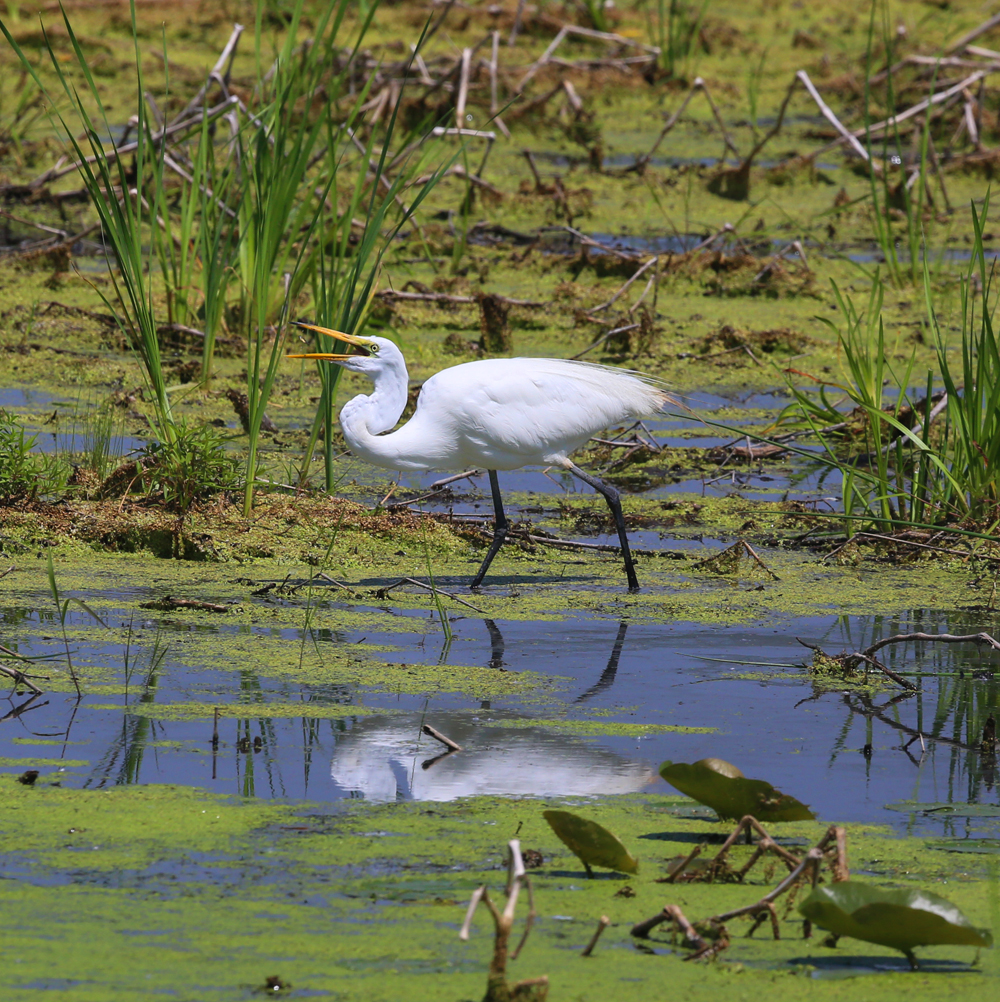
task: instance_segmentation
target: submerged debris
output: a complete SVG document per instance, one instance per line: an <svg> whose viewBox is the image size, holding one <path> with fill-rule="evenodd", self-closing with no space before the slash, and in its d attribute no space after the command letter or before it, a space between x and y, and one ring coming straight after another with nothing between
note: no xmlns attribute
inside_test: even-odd
<svg viewBox="0 0 1000 1002"><path fill-rule="evenodd" d="M515 960L525 945L536 916L532 886L526 874L519 841L515 839L508 842L509 858L507 893L507 903L502 913L492 900L485 883L473 892L462 928L459 935L461 940L468 940L472 921L479 903L485 903L494 921L494 948L489 967L486 992L483 1002L545 1002L548 994L549 982L547 976L525 979L511 985L507 980L506 972L508 960ZM522 938L511 954L508 950L519 896L522 886L527 890L529 907Z"/></svg>
<svg viewBox="0 0 1000 1002"><path fill-rule="evenodd" d="M800 859L777 846L753 817L744 817L714 861L724 867L725 854L743 832L756 831L760 837L751 861L735 876L738 880L768 851L778 854L791 871L774 889L752 904L715 915L694 924L690 923L679 906L667 904L660 913L632 927L631 935L644 940L653 928L666 921L671 921L674 931L684 933L684 944L695 951L684 959L710 959L726 949L731 941L725 923L743 915L750 916L755 921L746 935L751 936L762 923L769 919L774 939L780 939L779 917L774 902L783 894L789 895L786 907L786 917L790 910L799 887L810 878L814 888L818 882L822 865L826 863L834 882L849 881L846 852L846 832L842 827L831 826L819 842ZM808 924L803 933L807 937L811 934Z"/></svg>

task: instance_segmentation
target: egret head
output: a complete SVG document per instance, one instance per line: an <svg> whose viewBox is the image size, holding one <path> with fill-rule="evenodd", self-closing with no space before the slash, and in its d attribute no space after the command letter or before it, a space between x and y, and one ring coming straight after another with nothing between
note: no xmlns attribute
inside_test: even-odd
<svg viewBox="0 0 1000 1002"><path fill-rule="evenodd" d="M353 353L336 353L316 352L288 354L288 358L306 358L332 362L349 370L366 374L373 378L380 372L402 365L405 374L405 364L402 354L393 342L385 338L377 337L359 337L334 330L305 323L296 323L299 327L324 334L343 342L355 349Z"/></svg>

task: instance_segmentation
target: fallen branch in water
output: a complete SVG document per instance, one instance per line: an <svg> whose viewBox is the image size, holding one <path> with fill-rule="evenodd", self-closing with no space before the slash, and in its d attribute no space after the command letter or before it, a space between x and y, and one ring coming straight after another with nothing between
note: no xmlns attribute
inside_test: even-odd
<svg viewBox="0 0 1000 1002"><path fill-rule="evenodd" d="M438 741L447 747L451 752L459 752L463 750L461 746L451 739L430 725L425 723L422 727L422 732Z"/></svg>
<svg viewBox="0 0 1000 1002"><path fill-rule="evenodd" d="M696 568L705 568L716 573L731 573L738 569L741 556L748 556L754 564L760 568L775 581L781 580L764 562L749 543L741 539L726 549L693 565Z"/></svg>
<svg viewBox="0 0 1000 1002"><path fill-rule="evenodd" d="M913 690L917 687L909 682L875 658L862 652L858 652L836 656L829 655L817 645L810 644L796 637L796 639L801 645L814 651L816 655L830 666L835 666L845 674L854 671L862 664L868 664L883 672L885 675L904 688Z"/></svg>
<svg viewBox="0 0 1000 1002"><path fill-rule="evenodd" d="M350 594L354 595L357 593L347 585L333 578L325 572L321 572L316 576L341 589L349 592Z"/></svg>
<svg viewBox="0 0 1000 1002"><path fill-rule="evenodd" d="M641 325L636 323L626 325L617 327L607 332L586 348L569 359L572 360L579 360L583 356L607 341L613 336L633 330L638 329Z"/></svg>
<svg viewBox="0 0 1000 1002"><path fill-rule="evenodd" d="M544 52L530 67L514 88L515 93L521 93L526 85L551 59L555 51L568 35L575 35L624 46L642 49L647 55L643 57L645 61L652 61L660 54L660 48L637 42L621 35L589 29L570 24L564 24Z"/></svg>
<svg viewBox="0 0 1000 1002"><path fill-rule="evenodd" d="M140 604L141 608L164 610L170 610L184 608L196 609L218 613L225 613L231 610L229 605L214 603L191 599L175 598L171 596L165 596L164 598Z"/></svg>
<svg viewBox="0 0 1000 1002"><path fill-rule="evenodd" d="M375 595L380 598L387 598L390 591L404 584L410 584L424 589L434 594L438 594L449 598L479 613L484 614L484 611L461 598L451 593L446 592L440 589L415 579L406 577L392 584L375 590Z"/></svg>
<svg viewBox="0 0 1000 1002"><path fill-rule="evenodd" d="M799 639L799 643L831 661L837 662L845 672L854 671L864 662L877 668L898 684L907 689L914 689L917 687L881 663L874 655L884 647L892 644L916 641L948 643L971 643L981 647L985 646L1000 652L1000 643L987 632L963 635L941 634L929 634L918 632L905 634L900 634L880 640L861 651L835 656L826 655L818 646L809 644Z"/></svg>
<svg viewBox="0 0 1000 1002"><path fill-rule="evenodd" d="M477 469L473 469L438 480L431 484L431 489L436 492L447 485L461 480L470 477L481 475L481 471Z"/></svg>
<svg viewBox="0 0 1000 1002"><path fill-rule="evenodd" d="M954 548L942 547L903 538L882 534L866 532L858 532L823 558L824 563L838 555L846 547L852 543L861 540L872 540L904 545L927 550L961 557L966 559L973 556L980 556L980 559L991 560L1000 560L1000 557L981 556L970 550L959 550Z"/></svg>
<svg viewBox="0 0 1000 1002"><path fill-rule="evenodd" d="M608 916L602 915L599 920L598 925L591 939L588 944L581 953L581 956L587 957L591 956L593 951L606 927L610 924L610 920Z"/></svg>
<svg viewBox="0 0 1000 1002"><path fill-rule="evenodd" d="M940 634L928 634L921 632L916 632L905 634L899 634L879 641L860 652L860 656L870 656L887 645L904 642L919 641L950 643L973 643L979 646L987 646L995 650L1000 650L1000 643L989 634L985 632L964 635Z"/></svg>
<svg viewBox="0 0 1000 1002"><path fill-rule="evenodd" d="M626 168L622 173L633 172L643 172L666 137L679 121L681 116L692 99L698 92L702 92L708 101L717 123L722 131L726 150L730 150L739 158L739 153L735 148L708 90L706 83L701 77L697 77L679 106L665 124L650 150L638 158L634 164Z"/></svg>
<svg viewBox="0 0 1000 1002"><path fill-rule="evenodd" d="M35 695L41 695L43 691L30 680L34 678L48 681L50 677L41 675L30 676L18 669L13 669L0 664L0 673L8 677L14 682L15 686L22 685L27 688Z"/></svg>
<svg viewBox="0 0 1000 1002"><path fill-rule="evenodd" d="M659 260L658 256L654 256L639 268L618 290L608 301L592 308L588 312L591 314L604 310L612 306L628 289L639 277L651 267L655 266Z"/></svg>
<svg viewBox="0 0 1000 1002"><path fill-rule="evenodd" d="M388 289L376 293L376 297L387 301L412 301L433 302L445 304L472 304L478 302L477 298L473 296L462 296L431 292L426 293L416 292L405 292ZM540 308L544 306L544 302L522 300L499 296L496 297L509 305L533 308Z"/></svg>

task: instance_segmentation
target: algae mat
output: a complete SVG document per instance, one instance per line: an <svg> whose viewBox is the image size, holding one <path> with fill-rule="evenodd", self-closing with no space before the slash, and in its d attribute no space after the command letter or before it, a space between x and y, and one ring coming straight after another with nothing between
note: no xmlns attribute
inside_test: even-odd
<svg viewBox="0 0 1000 1002"><path fill-rule="evenodd" d="M380 1000L414 999L469 1000L481 998L492 941L490 921L479 914L468 944L457 937L470 892L483 881L502 893L504 845L515 834L545 860L532 874L539 919L526 948L512 967L514 977L550 976L552 999L643 1001L669 991L681 998L878 999L907 994L926 1001L957 992L965 999L994 998L1000 986L996 955L962 947L921 950L924 969L914 974L884 949L846 940L832 951L817 936L805 941L797 914L782 922L782 940L740 938L745 926L732 922L733 947L710 966L682 962L684 952L657 933L638 947L628 934L632 924L674 901L695 917L751 902L762 894L761 877L749 877L747 885L656 885L667 859L720 836L724 826L691 815L690 802L675 798L636 796L583 801L474 798L445 805L345 803L335 810L219 798L180 787L135 787L101 791L72 791L39 783L32 789L4 776L0 783L3 843L0 886L0 954L6 998L16 1002L39 997L77 1002L170 998L187 1000L251 998L267 989L267 978L279 978L287 997ZM893 838L882 828L856 825L848 828L852 866L880 885L926 887L955 901L977 925L996 927L1000 911L996 873L967 862L956 872L950 857L927 850L919 840ZM638 876L602 874L591 881L541 818L545 806L569 807L612 828L641 860ZM780 834L802 843L819 838L824 826L810 822L781 826ZM602 913L612 921L592 958L578 956Z"/></svg>

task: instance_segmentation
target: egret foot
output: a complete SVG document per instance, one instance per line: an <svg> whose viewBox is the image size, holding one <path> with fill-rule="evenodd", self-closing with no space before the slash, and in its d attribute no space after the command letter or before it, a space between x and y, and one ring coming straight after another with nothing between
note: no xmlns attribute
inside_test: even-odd
<svg viewBox="0 0 1000 1002"><path fill-rule="evenodd" d="M618 491L611 486L585 472L567 459L566 468L580 479L591 486L604 496L613 515L620 542L621 551L628 581L628 592L634 593L640 590L630 549Z"/></svg>

